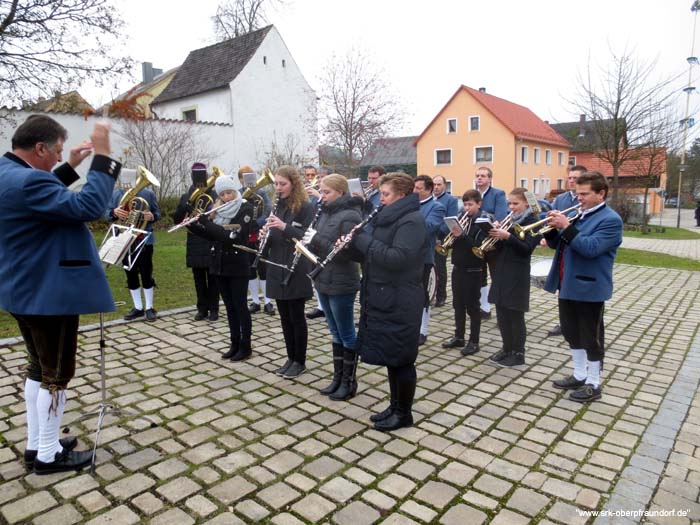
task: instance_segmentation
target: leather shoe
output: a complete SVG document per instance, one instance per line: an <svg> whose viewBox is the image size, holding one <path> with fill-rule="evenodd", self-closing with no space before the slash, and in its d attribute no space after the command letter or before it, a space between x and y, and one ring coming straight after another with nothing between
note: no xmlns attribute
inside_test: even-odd
<svg viewBox="0 0 700 525"><path fill-rule="evenodd" d="M505 349L501 349L499 352L495 353L489 357L489 361L490 361L494 363L498 363L504 359L508 354L508 353Z"/></svg>
<svg viewBox="0 0 700 525"><path fill-rule="evenodd" d="M24 455L24 462L26 469L31 471L33 469L34 465L38 452L37 450L25 450ZM68 437L59 439L59 443L64 451L71 451L76 447L78 442L76 436L68 436Z"/></svg>
<svg viewBox="0 0 700 525"><path fill-rule="evenodd" d="M292 361L288 359L284 364L284 365L275 371L275 375L279 376L283 376L291 365Z"/></svg>
<svg viewBox="0 0 700 525"><path fill-rule="evenodd" d="M419 334L418 342L418 346L421 346L425 344L427 340L427 335L421 334Z"/></svg>
<svg viewBox="0 0 700 525"><path fill-rule="evenodd" d="M56 453L54 461L46 463L36 459L34 462L34 472L38 475L43 475L66 471L79 470L91 464L93 455L92 450L82 451L64 451Z"/></svg>
<svg viewBox="0 0 700 525"><path fill-rule="evenodd" d="M491 312L487 312L482 310L480 312L480 316L482 320L487 320L491 318L492 316Z"/></svg>
<svg viewBox="0 0 700 525"><path fill-rule="evenodd" d="M212 322L218 321L219 317L219 315L218 311L212 311L209 315L208 319L211 323Z"/></svg>
<svg viewBox="0 0 700 525"><path fill-rule="evenodd" d="M251 303L248 308L251 314L256 313L260 311L260 304L258 303Z"/></svg>
<svg viewBox="0 0 700 525"><path fill-rule="evenodd" d="M305 366L300 363L293 361L289 367L282 376L287 379L291 379L299 377L306 369Z"/></svg>
<svg viewBox="0 0 700 525"><path fill-rule="evenodd" d="M133 309L124 316L124 320L130 321L141 317L144 315L144 311L141 309L131 308Z"/></svg>
<svg viewBox="0 0 700 525"><path fill-rule="evenodd" d="M198 312L194 317L194 321L201 321L207 318L207 312Z"/></svg>
<svg viewBox="0 0 700 525"><path fill-rule="evenodd" d="M269 315L275 315L275 311L274 307L272 303L266 303L264 306L264 312Z"/></svg>
<svg viewBox="0 0 700 525"><path fill-rule="evenodd" d="M596 388L589 384L587 384L577 390L576 390L569 395L569 399L573 401L582 403L586 402L590 402L602 398L602 389L600 386Z"/></svg>
<svg viewBox="0 0 700 525"><path fill-rule="evenodd" d="M547 332L547 335L551 337L558 336L562 335L561 325L557 325Z"/></svg>
<svg viewBox="0 0 700 525"><path fill-rule="evenodd" d="M152 308L146 310L145 315L146 313L146 321L151 322L155 322L157 318L156 311Z"/></svg>
<svg viewBox="0 0 700 525"><path fill-rule="evenodd" d="M447 349L448 348L455 348L462 347L466 344L463 338L458 338L454 337L449 340L443 343L442 342L442 347Z"/></svg>
<svg viewBox="0 0 700 525"><path fill-rule="evenodd" d="M314 308L314 309L307 313L306 314L306 318L309 319L314 319L318 318L325 317L325 313L321 310L317 308Z"/></svg>
<svg viewBox="0 0 700 525"><path fill-rule="evenodd" d="M555 380L552 385L554 388L567 390L570 389L577 389L583 387L586 383L586 379L578 380L572 375L563 379Z"/></svg>
<svg viewBox="0 0 700 525"><path fill-rule="evenodd" d="M465 356L473 355L479 352L480 350L478 343L476 343L469 341L467 345L462 348L461 353L464 357Z"/></svg>

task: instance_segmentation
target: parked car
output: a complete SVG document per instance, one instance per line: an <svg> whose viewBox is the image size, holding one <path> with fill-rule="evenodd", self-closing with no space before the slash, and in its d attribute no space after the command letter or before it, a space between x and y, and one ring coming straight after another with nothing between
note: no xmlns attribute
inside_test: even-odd
<svg viewBox="0 0 700 525"><path fill-rule="evenodd" d="M666 200L666 207L670 207L674 208L678 206L678 201L677 197L671 197ZM681 206L685 205L685 200L682 196L681 199Z"/></svg>

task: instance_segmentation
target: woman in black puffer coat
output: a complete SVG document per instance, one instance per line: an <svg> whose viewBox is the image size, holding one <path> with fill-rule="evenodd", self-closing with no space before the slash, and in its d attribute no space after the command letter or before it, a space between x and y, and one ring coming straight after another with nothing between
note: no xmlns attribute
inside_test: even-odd
<svg viewBox="0 0 700 525"><path fill-rule="evenodd" d="M360 295L361 313L356 349L364 363L387 366L391 397L389 408L370 417L377 430L388 431L413 425L411 409L416 387L415 361L418 353L418 340L425 294L422 282L425 254L429 248L425 224L417 194L413 193L414 179L403 173L390 173L381 177L379 184L383 207L366 230L353 235L352 250L362 263L362 278Z"/></svg>
<svg viewBox="0 0 700 525"><path fill-rule="evenodd" d="M330 385L320 390L320 394L327 395L334 400L348 400L356 394L357 388L356 374L357 356L355 350L356 336L354 320L354 304L360 281L358 264L349 258L347 252L342 251L315 278L314 283L332 338L334 374ZM352 230L361 220L361 213L350 196L347 179L340 174L332 174L324 177L320 185L320 191L323 203L315 231L307 244L320 259L324 259L333 248L338 239Z"/></svg>

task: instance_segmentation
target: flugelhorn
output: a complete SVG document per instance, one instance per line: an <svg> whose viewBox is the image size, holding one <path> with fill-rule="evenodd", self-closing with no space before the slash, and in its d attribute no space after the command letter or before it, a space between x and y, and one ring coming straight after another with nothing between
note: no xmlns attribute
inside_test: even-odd
<svg viewBox="0 0 700 525"><path fill-rule="evenodd" d="M449 232L446 236L442 241L437 241L435 246L435 250L439 255L443 256L447 256L456 238L452 232ZM463 217L459 219L459 223L462 228L466 233L468 231L471 217L465 212Z"/></svg>
<svg viewBox="0 0 700 525"><path fill-rule="evenodd" d="M478 257L483 259L486 252L491 251L495 248L495 246L499 239L494 237L489 237L484 240L480 246L472 248L473 253ZM506 231L512 227L513 223L512 217L514 213L510 212L504 219L499 226L498 229Z"/></svg>

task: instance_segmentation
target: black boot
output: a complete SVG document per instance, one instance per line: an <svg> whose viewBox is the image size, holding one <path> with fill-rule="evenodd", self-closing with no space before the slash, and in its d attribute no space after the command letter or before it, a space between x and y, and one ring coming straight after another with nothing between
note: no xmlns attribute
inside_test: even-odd
<svg viewBox="0 0 700 525"><path fill-rule="evenodd" d="M240 345L239 341L235 343L232 342L228 351L221 355L222 360L223 359L229 359L231 358L238 353Z"/></svg>
<svg viewBox="0 0 700 525"><path fill-rule="evenodd" d="M396 408L391 415L384 419L375 423L374 428L377 430L386 432L413 425L413 420L411 410L416 387L416 380L405 381L397 380L396 384L397 390Z"/></svg>
<svg viewBox="0 0 700 525"><path fill-rule="evenodd" d="M344 349L341 343L332 343L333 363L334 370L331 382L328 386L319 390L322 395L329 395L335 392L340 387L342 379Z"/></svg>
<svg viewBox="0 0 700 525"><path fill-rule="evenodd" d="M245 360L249 358L252 354L251 342L250 337L246 338L245 337L241 340L238 352L233 355L230 359L232 362L236 362Z"/></svg>
<svg viewBox="0 0 700 525"><path fill-rule="evenodd" d="M396 408L396 381L394 375L390 368L388 372L388 377L390 389L390 403L388 407L384 410L376 414L371 415L369 419L372 422L376 422L381 421L389 417L393 413Z"/></svg>
<svg viewBox="0 0 700 525"><path fill-rule="evenodd" d="M356 373L358 358L358 354L352 350L343 347L343 360L342 379L339 388L333 393L329 395L330 400L345 401L355 396L357 389Z"/></svg>

